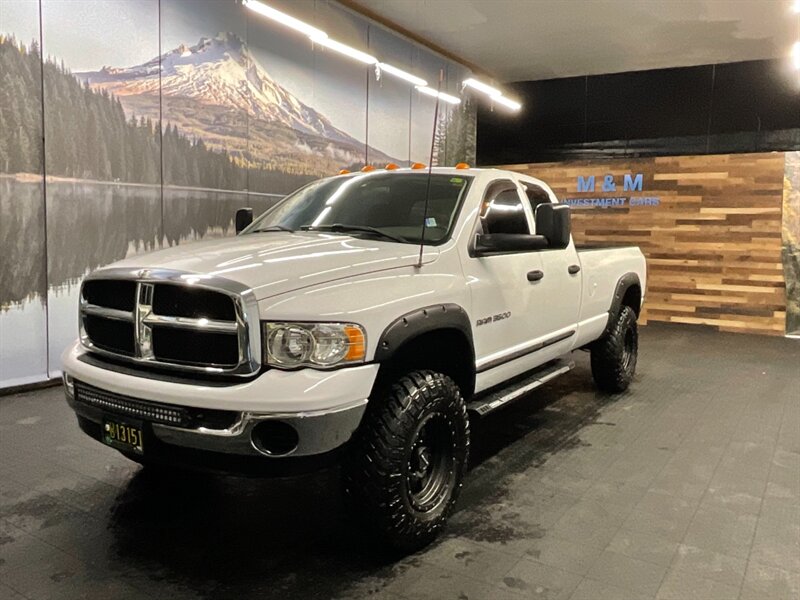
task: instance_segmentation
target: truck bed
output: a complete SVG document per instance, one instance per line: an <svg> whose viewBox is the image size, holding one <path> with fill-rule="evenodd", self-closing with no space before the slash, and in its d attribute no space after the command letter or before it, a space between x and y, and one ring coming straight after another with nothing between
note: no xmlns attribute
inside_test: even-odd
<svg viewBox="0 0 800 600"><path fill-rule="evenodd" d="M637 246L613 247L606 246L602 247L589 246L576 248L581 267L582 281L582 291L579 321L585 322L605 313L609 310L611 301L614 296L615 288L621 277L629 273L634 273L638 275L643 293L646 283L646 270L645 257Z"/></svg>

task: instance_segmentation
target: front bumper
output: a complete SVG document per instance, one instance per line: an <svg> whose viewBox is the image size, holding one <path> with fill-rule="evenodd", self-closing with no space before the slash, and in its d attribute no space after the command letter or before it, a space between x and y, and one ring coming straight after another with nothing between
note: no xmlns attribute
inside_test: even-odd
<svg viewBox="0 0 800 600"><path fill-rule="evenodd" d="M299 370L291 372L270 370L251 380L224 385L202 382L179 382L148 377L146 373L134 373L99 364L77 344L67 350L62 357L68 402L84 424L93 423L100 428L104 415L112 414L143 420L159 446L170 446L243 457L301 457L325 454L343 445L359 425L378 370L378 365L365 365L332 371ZM159 418L149 418L149 409L158 407L179 409L184 412L202 416L203 412L223 412L231 418L209 422L193 418L190 423L178 424L158 422ZM260 424L278 422L289 426L296 434L296 442L287 451L273 452L261 439L265 428ZM85 392L76 396L75 381L80 387ZM145 447L145 459L149 450Z"/></svg>

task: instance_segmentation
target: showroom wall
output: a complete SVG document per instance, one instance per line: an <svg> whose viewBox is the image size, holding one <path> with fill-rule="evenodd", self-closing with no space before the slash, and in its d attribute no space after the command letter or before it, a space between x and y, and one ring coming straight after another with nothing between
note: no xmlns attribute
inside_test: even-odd
<svg viewBox="0 0 800 600"><path fill-rule="evenodd" d="M0 388L29 383L59 375L61 350L76 336L78 286L86 272L129 255L200 238L232 234L232 217L237 207L251 206L260 211L308 180L365 164L429 162L431 139L435 137L434 164L451 165L463 160L475 162L475 105L466 97L459 107L443 106L434 125L434 99L417 93L409 83L375 73L374 69L313 45L308 39L247 10L236 0L4 0L0 4L0 361ZM434 82L443 74L443 90L457 95L467 69L397 35L329 0L270 1L273 6L326 30L333 37Z"/></svg>
<svg viewBox="0 0 800 600"><path fill-rule="evenodd" d="M571 205L575 244L587 246L638 245L647 257L648 279L642 321L661 321L711 326L723 331L768 334L800 333L800 152L709 155L521 164L504 167L546 180L562 202Z"/></svg>
<svg viewBox="0 0 800 600"><path fill-rule="evenodd" d="M638 244L647 253L650 273L645 319L708 325L727 331L780 334L800 332L800 166L800 80L787 59L776 59L522 82L507 85L526 107L513 123L487 107L478 107L478 165L508 165L551 183L561 199L572 200L577 240L582 243L607 245ZM592 175L596 185L590 190L587 186ZM637 174L642 174L641 187L635 183Z"/></svg>
<svg viewBox="0 0 800 600"><path fill-rule="evenodd" d="M621 157L714 154L793 150L800 149L800 79L787 58L620 73L512 83L505 85L509 92L519 97L525 108L514 121L503 118L502 111L492 112L489 107L478 107L478 165Z"/></svg>

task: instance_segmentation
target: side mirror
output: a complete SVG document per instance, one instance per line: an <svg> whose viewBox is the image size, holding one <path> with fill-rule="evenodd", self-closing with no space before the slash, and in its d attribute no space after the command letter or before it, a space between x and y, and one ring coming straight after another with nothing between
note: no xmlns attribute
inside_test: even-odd
<svg viewBox="0 0 800 600"><path fill-rule="evenodd" d="M235 216L235 228L237 235L253 222L253 209L248 207L249 208L242 208L237 210Z"/></svg>
<svg viewBox="0 0 800 600"><path fill-rule="evenodd" d="M536 232L538 236L542 236L546 238L550 249L564 249L569 245L570 241L571 230L570 209L568 205L547 203L539 205L536 209L535 218Z"/></svg>
<svg viewBox="0 0 800 600"><path fill-rule="evenodd" d="M507 253L531 251L543 249L548 247L547 239L543 236L539 235L521 234L477 234L475 244L475 254L478 256Z"/></svg>

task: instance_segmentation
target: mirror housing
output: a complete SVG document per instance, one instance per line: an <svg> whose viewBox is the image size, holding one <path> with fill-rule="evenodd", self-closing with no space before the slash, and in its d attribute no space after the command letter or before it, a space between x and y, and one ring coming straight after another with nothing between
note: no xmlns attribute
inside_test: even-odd
<svg viewBox="0 0 800 600"><path fill-rule="evenodd" d="M243 230L253 222L253 209L248 207L249 208L241 208L236 211L235 218L235 229L237 234L241 233Z"/></svg>
<svg viewBox="0 0 800 600"><path fill-rule="evenodd" d="M545 237L540 235L520 234L500 234L477 234L475 241L474 254L477 256L531 251L543 249L548 247L548 243Z"/></svg>
<svg viewBox="0 0 800 600"><path fill-rule="evenodd" d="M567 248L570 242L571 230L570 207L565 204L559 204L543 203L536 208L535 215L536 234L547 239L549 249L562 249Z"/></svg>

